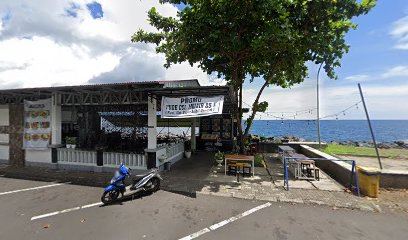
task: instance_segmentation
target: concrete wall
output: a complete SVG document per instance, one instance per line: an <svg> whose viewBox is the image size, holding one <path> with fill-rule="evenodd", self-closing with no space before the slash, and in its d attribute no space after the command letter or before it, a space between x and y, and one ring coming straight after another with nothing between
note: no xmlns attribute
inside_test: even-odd
<svg viewBox="0 0 408 240"><path fill-rule="evenodd" d="M278 146L282 145L286 145L291 147L297 151L298 152L302 151L301 150L301 145L305 145L318 148L318 143L314 142L296 142L280 143L264 142L260 142L258 145L258 151L262 153L277 153L278 151ZM323 147L327 145L326 143L323 143L321 144Z"/></svg>
<svg viewBox="0 0 408 240"><path fill-rule="evenodd" d="M347 163L343 162L335 161L317 161L316 165L324 171L325 173L329 174L332 178L346 186L350 184L351 165ZM380 177L380 188L389 188L408 189L408 171L404 171L386 170L382 169ZM312 158L323 158L336 160L337 158L327 154L305 145L302 145L300 150L302 154Z"/></svg>
<svg viewBox="0 0 408 240"><path fill-rule="evenodd" d="M350 184L351 176L351 172L352 166L346 162L336 161L330 161L320 160L322 161L316 160L316 166L323 170L323 171L331 176L331 177L345 186L347 186ZM334 160L338 160L338 159L328 154L322 152L306 145L300 145L300 152L308 157L313 158L322 158Z"/></svg>
<svg viewBox="0 0 408 240"><path fill-rule="evenodd" d="M408 189L408 171L400 171L386 170L382 170L380 177L380 187L383 188L393 188L404 189Z"/></svg>
<svg viewBox="0 0 408 240"><path fill-rule="evenodd" d="M166 150L166 146L161 147L157 148L156 155L156 165L160 170L164 170L164 167L165 163L170 162L171 164L171 165L184 158L184 151L180 152L177 154L173 156L169 157L166 156L167 152ZM159 159L163 156L168 157L163 161L162 161Z"/></svg>
<svg viewBox="0 0 408 240"><path fill-rule="evenodd" d="M29 162L42 163L51 163L52 161L51 149L46 149L48 150L26 150L25 153L25 160L27 165L31 165L30 164Z"/></svg>

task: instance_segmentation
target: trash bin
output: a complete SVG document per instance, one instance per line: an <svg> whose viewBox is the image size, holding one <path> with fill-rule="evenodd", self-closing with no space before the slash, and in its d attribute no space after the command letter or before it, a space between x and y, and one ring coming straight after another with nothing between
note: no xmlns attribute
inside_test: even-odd
<svg viewBox="0 0 408 240"><path fill-rule="evenodd" d="M165 162L164 165L164 170L169 171L171 166L171 162Z"/></svg>
<svg viewBox="0 0 408 240"><path fill-rule="evenodd" d="M372 168L364 167L357 166L357 173L359 181L360 189L363 194L369 197L376 198L378 197L381 171L380 170L376 168Z"/></svg>

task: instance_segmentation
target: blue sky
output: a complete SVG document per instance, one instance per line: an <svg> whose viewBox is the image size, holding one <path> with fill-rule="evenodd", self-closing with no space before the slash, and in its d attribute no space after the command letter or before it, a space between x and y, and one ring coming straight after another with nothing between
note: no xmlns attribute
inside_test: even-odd
<svg viewBox="0 0 408 240"><path fill-rule="evenodd" d="M349 53L344 56L341 62L342 66L336 70L339 80L328 79L322 70L320 74L321 92L321 100L323 108L323 115L330 115L348 107L360 100L357 89L357 83L361 83L371 115L376 119L408 119L408 108L406 104L408 99L408 1L404 0L383 1L379 0L377 5L369 14L353 19L354 23L358 24L357 30L351 30L346 36L347 44L351 45ZM317 70L317 66L309 65L309 79L299 86L295 86L292 90L279 90L274 86L266 92L264 99L273 104L276 112L293 109L302 110L293 105L283 104L290 98L294 97L303 103L303 109L313 108L316 96L315 89ZM338 119L364 119L362 112L350 110L345 115L339 114ZM253 89L259 87L263 80L259 79L254 83L246 82L246 87ZM394 33L399 26L400 36ZM279 98L273 98L278 91ZM306 114L305 118L313 117ZM302 94L304 98L299 98ZM252 98L246 102L251 102Z"/></svg>
<svg viewBox="0 0 408 240"><path fill-rule="evenodd" d="M351 46L349 53L344 56L341 62L342 66L336 70L339 80L331 80L326 77L323 70L320 74L321 98L323 112L322 116L332 115L339 112L360 101L360 97L357 90L357 82L361 84L371 112L375 119L408 119L408 107L401 103L408 101L408 0L395 0L391 1L379 0L377 5L369 14L353 19L354 23L358 24L357 30L351 30L346 36L347 43ZM262 100L268 101L270 105L269 114L259 114L258 118L267 119L276 116L283 116L290 119L298 111L316 108L316 82L318 66L309 63L309 77L300 86L295 86L290 89L282 89L273 86L264 93ZM252 83L246 80L245 87L247 91L245 102L250 104L256 96L257 89L262 85L264 79L257 79ZM329 119L364 119L360 103L360 110L353 108ZM401 35L393 34L397 21L403 22L400 27ZM298 117L305 119L313 118L313 114L306 114ZM401 85L406 92L400 91L394 92ZM179 10L183 9L185 5L178 5ZM293 97L297 101L290 101Z"/></svg>
<svg viewBox="0 0 408 240"><path fill-rule="evenodd" d="M183 6L161 5L159 1L145 0L123 0L119 1L103 0L39 0L35 1L21 0L1 0L0 5L0 51L2 55L0 62L0 89L10 88L67 85L136 81L188 79L197 78L202 85L213 85L222 84L223 80L206 74L196 67L191 67L186 63L179 64L167 69L163 68L164 56L156 53L153 46L140 43L130 43L130 37L139 27L148 31L154 31L147 21L147 11L153 6L166 16L175 16ZM359 26L347 34L346 39L351 48L348 54L344 55L341 68L337 69L339 80L328 80L323 71L320 76L321 116L332 115L360 101L357 86L358 81L362 84L372 119L408 119L408 67L408 0L379 0L376 7L367 15L354 19ZM270 115L290 117L298 111L316 108L316 82L317 66L308 63L310 76L301 84L288 89L283 89L273 86L266 90L261 99L269 102L268 115L261 114L256 118L267 119L276 119ZM244 89L244 102L252 103L263 80L258 78L254 83L246 82ZM359 109L353 108L337 117L341 119L365 119L361 104ZM315 119L315 112L300 114L295 119Z"/></svg>
<svg viewBox="0 0 408 240"><path fill-rule="evenodd" d="M363 74L370 75L374 79L376 75L380 75L389 69L397 65L408 65L408 48L404 51L395 47L397 44L397 39L393 38L389 31L393 23L406 16L408 11L408 1L400 0L386 1L378 1L377 5L369 14L355 19L354 22L358 24L358 29L355 31L350 31L347 35L346 39L351 47L350 52L344 56L342 66L338 73L341 80L351 75L356 75ZM402 83L407 81L407 77L396 78L391 81L393 84ZM377 84L390 84L382 81Z"/></svg>
<svg viewBox="0 0 408 240"><path fill-rule="evenodd" d="M103 16L103 12L102 5L100 3L93 1L95 2L93 2L86 4L87 8L89 11L91 15L94 19L102 18Z"/></svg>

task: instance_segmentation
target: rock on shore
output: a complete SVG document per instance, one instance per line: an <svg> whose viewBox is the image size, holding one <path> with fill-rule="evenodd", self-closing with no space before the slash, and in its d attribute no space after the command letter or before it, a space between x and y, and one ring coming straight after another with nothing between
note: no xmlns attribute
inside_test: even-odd
<svg viewBox="0 0 408 240"><path fill-rule="evenodd" d="M299 137L291 135L286 136L274 137L266 137L268 138L257 136L259 135L251 134L250 137L253 140L257 141L278 142L283 142L287 141L294 142L301 142L310 141ZM408 149L408 140L396 140L398 141L388 142L383 142L377 143L377 147L380 148L386 149L397 148L401 148ZM329 143L334 144L361 147L374 147L374 146L373 142L369 141L332 141Z"/></svg>
<svg viewBox="0 0 408 240"><path fill-rule="evenodd" d="M397 140L399 141L389 142L383 142L377 143L377 147L380 148L388 149L395 148L403 148L408 149L408 140ZM334 141L329 142L332 144L336 144L349 146L364 147L374 147L374 143L373 142L361 141L339 141L341 142Z"/></svg>

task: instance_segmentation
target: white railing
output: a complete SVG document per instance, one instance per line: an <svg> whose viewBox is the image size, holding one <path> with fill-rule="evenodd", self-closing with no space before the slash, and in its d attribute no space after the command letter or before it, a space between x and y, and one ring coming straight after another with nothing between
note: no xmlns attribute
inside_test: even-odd
<svg viewBox="0 0 408 240"><path fill-rule="evenodd" d="M122 153L108 152L104 152L103 155L103 162L104 166L106 165L115 166L119 166L123 160L124 164L128 167L145 168L147 167L146 161L146 158L144 154L134 154Z"/></svg>
<svg viewBox="0 0 408 240"><path fill-rule="evenodd" d="M96 151L88 151L72 149L62 148L58 148L57 151L58 162L65 163L85 164L86 165L96 165L97 154Z"/></svg>
<svg viewBox="0 0 408 240"><path fill-rule="evenodd" d="M167 159L170 159L175 156L179 154L184 152L184 142L180 142L173 145L167 146L166 151L166 155Z"/></svg>

